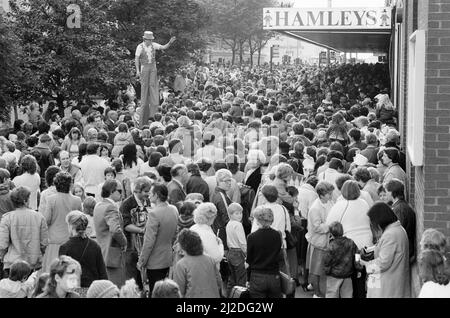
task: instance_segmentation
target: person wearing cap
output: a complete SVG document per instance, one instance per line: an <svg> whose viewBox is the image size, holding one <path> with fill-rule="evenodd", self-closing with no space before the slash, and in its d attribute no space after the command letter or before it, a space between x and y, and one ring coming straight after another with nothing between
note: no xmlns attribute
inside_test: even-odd
<svg viewBox="0 0 450 318"><path fill-rule="evenodd" d="M59 247L59 255L66 255L71 257L80 263L82 271L81 274L79 295L84 296L92 282L99 279L108 279L105 264L102 255L101 249L97 242L91 239L86 235L86 231L88 224L88 218L82 211L75 210L67 214L65 220L71 231L69 240Z"/></svg>
<svg viewBox="0 0 450 318"><path fill-rule="evenodd" d="M110 281L105 279L101 279L103 280L95 280L90 286L87 292L86 298L119 298L120 291L116 285Z"/></svg>
<svg viewBox="0 0 450 318"><path fill-rule="evenodd" d="M37 160L37 162L40 168L41 185L40 186L42 191L46 188L45 177L45 172L50 165L55 165L55 163L50 147L52 140L48 134L44 134L40 136L38 145L34 147L32 153Z"/></svg>
<svg viewBox="0 0 450 318"><path fill-rule="evenodd" d="M163 45L153 42L154 38L153 32L149 31L144 31L143 42L138 45L136 50L135 57L136 76L141 80L141 103L140 126L141 128L147 124L149 117L153 117L156 112L159 105L159 89L157 71L156 67L155 52L157 50L164 50L170 47L176 38L172 36L167 44Z"/></svg>

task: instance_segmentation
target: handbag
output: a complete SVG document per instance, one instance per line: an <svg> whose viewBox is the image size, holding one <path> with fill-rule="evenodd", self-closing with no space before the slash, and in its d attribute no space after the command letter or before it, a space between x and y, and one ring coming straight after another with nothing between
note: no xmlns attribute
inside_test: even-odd
<svg viewBox="0 0 450 318"><path fill-rule="evenodd" d="M249 289L245 287L239 286L235 286L231 289L230 293L229 298L250 298L250 296Z"/></svg>
<svg viewBox="0 0 450 318"><path fill-rule="evenodd" d="M283 294L288 295L292 294L295 292L296 284L294 280L288 275L281 271L279 273L280 277L280 281L281 291Z"/></svg>
<svg viewBox="0 0 450 318"><path fill-rule="evenodd" d="M287 247L287 249L291 249L296 247L298 242L298 239L294 236L293 236L291 232L287 230L287 212L285 207L283 205L283 209L285 214L285 235Z"/></svg>

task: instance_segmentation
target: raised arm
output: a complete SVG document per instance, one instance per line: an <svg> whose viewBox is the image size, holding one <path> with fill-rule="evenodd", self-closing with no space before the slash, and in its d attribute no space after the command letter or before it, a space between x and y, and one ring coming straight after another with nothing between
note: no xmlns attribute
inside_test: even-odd
<svg viewBox="0 0 450 318"><path fill-rule="evenodd" d="M167 44L161 46L161 49L164 50L168 49L176 39L176 37L171 37L171 38Z"/></svg>

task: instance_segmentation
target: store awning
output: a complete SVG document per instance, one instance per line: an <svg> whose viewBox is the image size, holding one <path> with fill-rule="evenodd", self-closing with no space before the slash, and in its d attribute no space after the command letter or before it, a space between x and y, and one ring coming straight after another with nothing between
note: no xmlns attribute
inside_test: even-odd
<svg viewBox="0 0 450 318"><path fill-rule="evenodd" d="M376 8L289 8L279 7L281 8L264 8L263 17L264 24L262 29L275 31L294 38L313 44L336 51L344 52L377 53L387 53L389 50L391 31L391 8L388 7Z"/></svg>

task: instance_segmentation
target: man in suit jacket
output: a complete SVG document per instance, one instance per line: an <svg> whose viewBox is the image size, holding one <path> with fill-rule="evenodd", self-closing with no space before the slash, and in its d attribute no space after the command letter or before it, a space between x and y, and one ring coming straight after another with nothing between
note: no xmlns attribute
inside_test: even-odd
<svg viewBox="0 0 450 318"><path fill-rule="evenodd" d="M154 208L150 210L145 230L143 246L140 255L137 266L141 271L145 270L148 278L150 295L156 282L163 279L168 275L169 269L172 264L172 247L176 237L176 232L178 220L178 212L175 206L168 203L168 188L162 184L157 183L152 185L149 197L150 201L154 204Z"/></svg>
<svg viewBox="0 0 450 318"><path fill-rule="evenodd" d="M134 186L134 193L125 200L122 203L119 210L123 218L124 228L128 243L126 254L126 279L134 278L139 288L143 289L142 278L136 266L141 248L142 248L143 236L145 232L145 227L148 217L148 212L150 208L149 194L151 186L150 178L145 177L140 177L136 179Z"/></svg>
<svg viewBox="0 0 450 318"><path fill-rule="evenodd" d="M123 231L123 222L122 217L115 203L121 200L121 184L115 180L107 180L102 187L101 196L104 199L95 206L93 214L94 223L98 244L100 245L107 270L109 280L115 284L120 288L125 282L125 253L127 246L127 240Z"/></svg>
<svg viewBox="0 0 450 318"><path fill-rule="evenodd" d="M173 179L167 184L168 192L168 199L170 204L175 205L179 210L186 196L184 188L189 178L187 167L183 164L178 164L172 167L170 172Z"/></svg>

